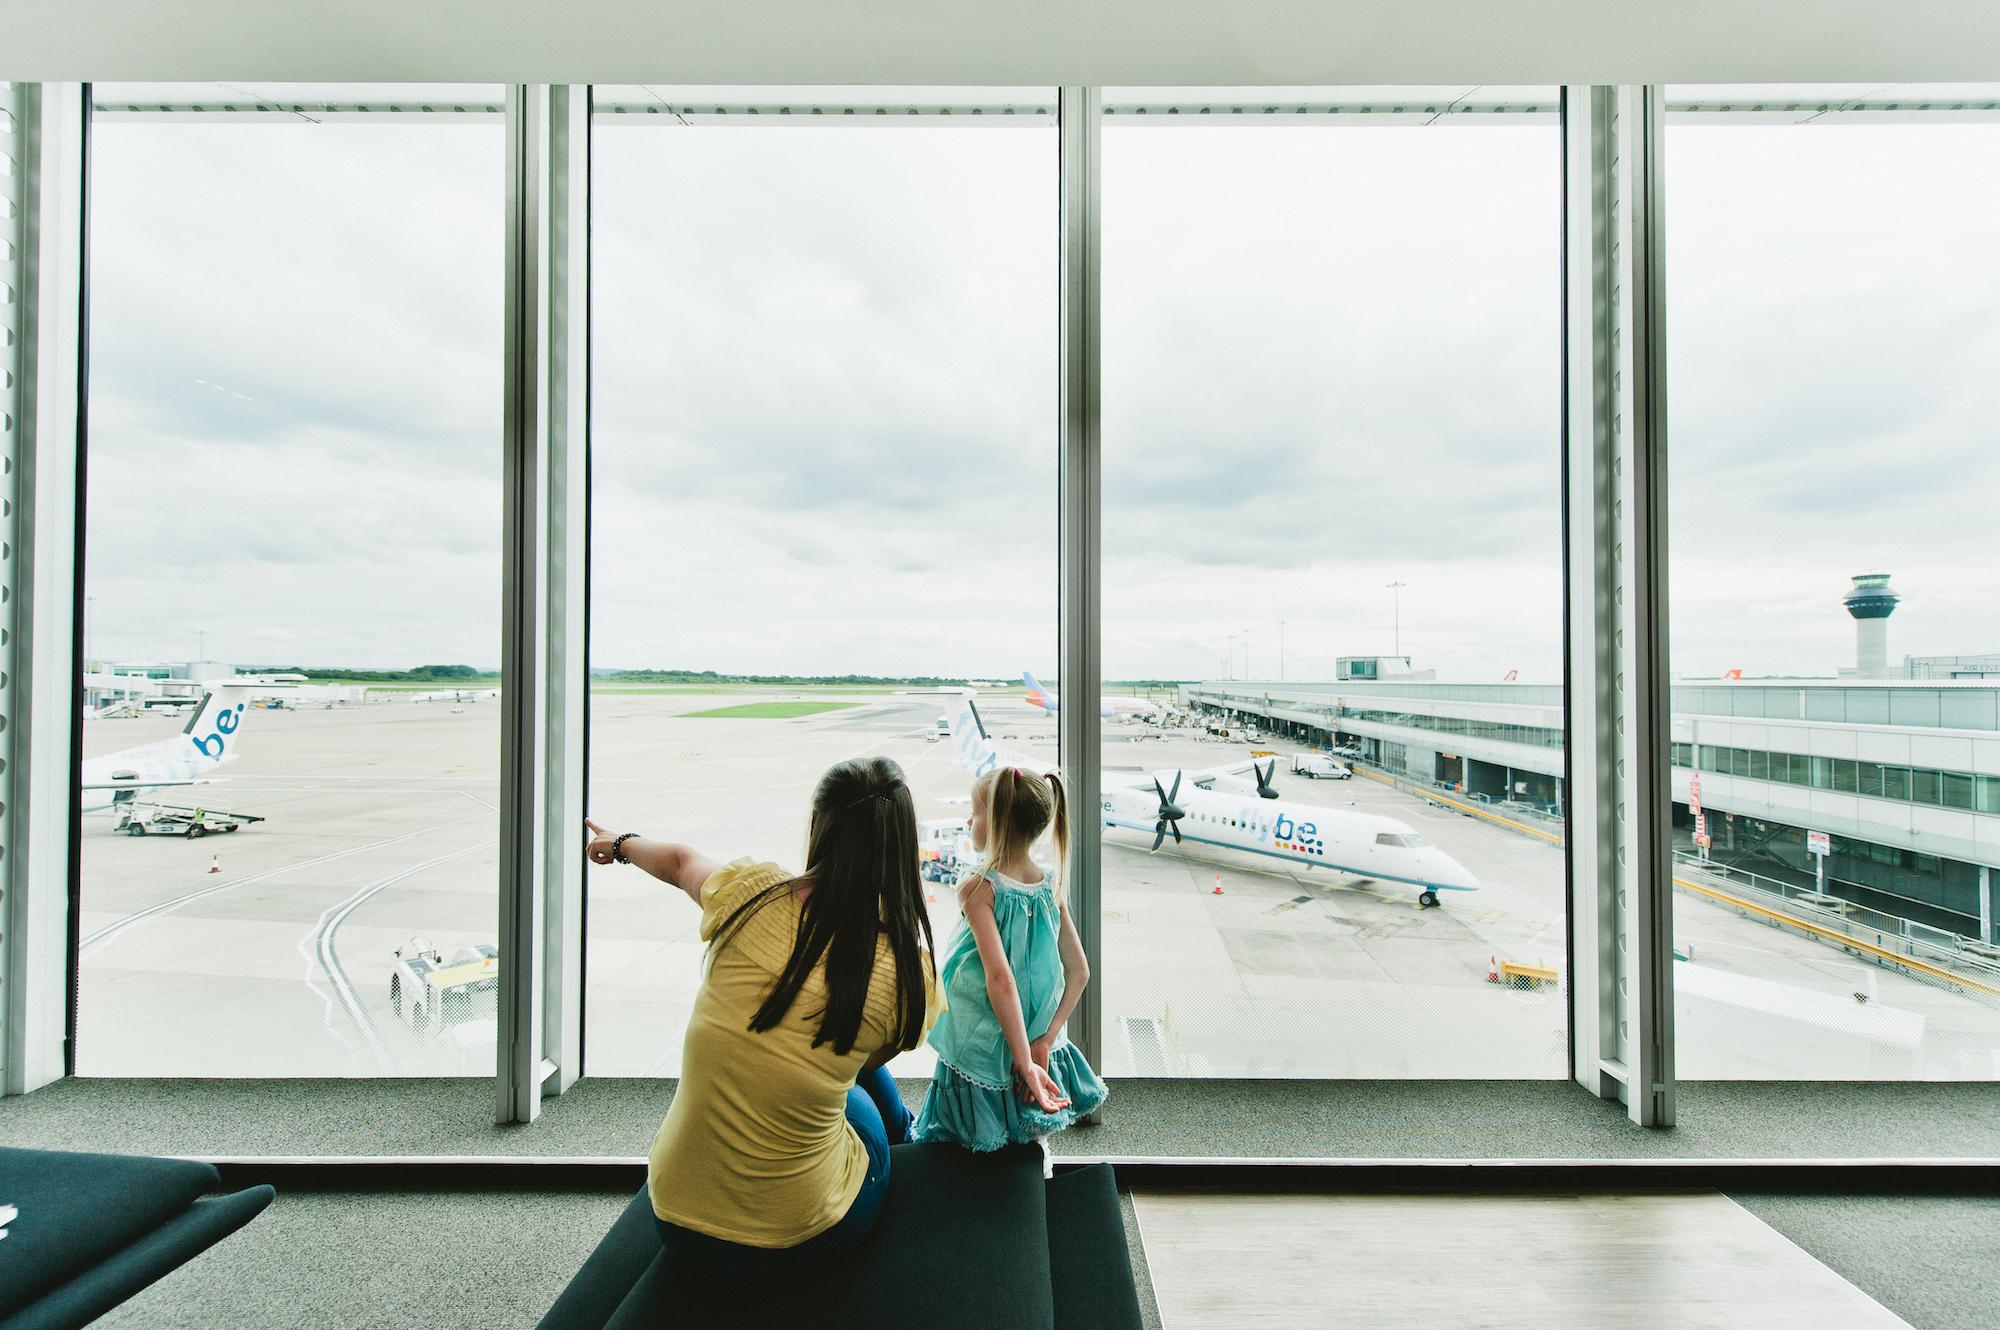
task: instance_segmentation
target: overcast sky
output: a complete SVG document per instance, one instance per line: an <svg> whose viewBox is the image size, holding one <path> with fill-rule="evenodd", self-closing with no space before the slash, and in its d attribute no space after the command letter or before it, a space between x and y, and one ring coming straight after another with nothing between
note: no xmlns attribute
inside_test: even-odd
<svg viewBox="0 0 2000 1330"><path fill-rule="evenodd" d="M595 665L996 676L1055 671L1056 141L1052 128L685 127L601 124L596 135ZM1326 676L1335 656L1392 649L1392 581L1401 581L1401 650L1447 679L1560 678L1557 145L1555 127L1107 129L1104 176L1105 664L1112 676L1214 676L1234 642L1235 671L1275 676L1282 619L1288 677ZM90 584L92 646L100 657L213 656L248 664L492 664L498 657L501 131L497 125L168 125L112 121L95 132ZM1674 128L1667 141L1676 668L1821 673L1852 662L1852 626L1837 604L1852 572L1890 570L1906 601L1890 624L1891 653L2000 650L1990 519L2000 486L2000 126Z"/></svg>

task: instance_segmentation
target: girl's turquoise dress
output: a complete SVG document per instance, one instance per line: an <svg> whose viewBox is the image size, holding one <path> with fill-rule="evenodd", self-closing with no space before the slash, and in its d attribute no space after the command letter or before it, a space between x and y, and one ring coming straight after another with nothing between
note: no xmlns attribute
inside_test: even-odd
<svg viewBox="0 0 2000 1330"><path fill-rule="evenodd" d="M991 1151L1010 1144L1026 1144L1064 1128L1101 1105L1108 1090L1066 1036L1051 1049L1049 1074L1071 1103L1053 1114L1025 1103L1014 1087L1014 1063L986 990L986 970L970 927L962 919L941 965L940 981L949 1002L927 1039L939 1058L934 1078L910 1133L913 1141L952 1140L973 1151ZM994 885L994 919L1017 986L1029 1041L1045 1033L1061 1001L1065 981L1060 956L1060 913L1049 876L1027 885L989 868L980 870Z"/></svg>

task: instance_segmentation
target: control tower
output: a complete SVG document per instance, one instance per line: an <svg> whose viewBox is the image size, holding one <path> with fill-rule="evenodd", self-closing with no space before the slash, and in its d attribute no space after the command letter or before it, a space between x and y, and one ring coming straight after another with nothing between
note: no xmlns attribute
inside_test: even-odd
<svg viewBox="0 0 2000 1330"><path fill-rule="evenodd" d="M1879 679L1888 677L1886 622L1901 598L1889 585L1889 573L1870 573L1853 576L1853 587L1844 598L1843 604L1856 622L1856 676L1865 679Z"/></svg>

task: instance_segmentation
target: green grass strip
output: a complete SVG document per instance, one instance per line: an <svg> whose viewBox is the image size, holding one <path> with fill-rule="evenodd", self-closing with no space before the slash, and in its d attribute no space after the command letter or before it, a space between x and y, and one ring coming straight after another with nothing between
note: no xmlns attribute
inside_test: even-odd
<svg viewBox="0 0 2000 1330"><path fill-rule="evenodd" d="M851 707L858 704L838 702L783 701L765 701L700 711L681 713L682 718L735 718L780 719L801 717Z"/></svg>

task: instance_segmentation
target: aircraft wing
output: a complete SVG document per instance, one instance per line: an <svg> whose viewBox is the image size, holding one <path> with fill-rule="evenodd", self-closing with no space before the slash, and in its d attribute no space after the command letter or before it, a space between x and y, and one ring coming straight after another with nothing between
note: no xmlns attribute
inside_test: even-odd
<svg viewBox="0 0 2000 1330"><path fill-rule="evenodd" d="M78 787L81 791L179 787L210 783L207 779L187 778L174 778L166 779L136 777L129 779L80 783Z"/></svg>
<svg viewBox="0 0 2000 1330"><path fill-rule="evenodd" d="M1259 771L1264 770L1268 776L1268 768L1275 759L1246 756L1240 761L1196 770L1186 770L1183 774L1185 780L1203 788L1222 778L1238 778L1255 782Z"/></svg>
<svg viewBox="0 0 2000 1330"><path fill-rule="evenodd" d="M996 746L987 734L970 691L961 689L957 706L948 720L959 766L977 776L1002 766L1012 766L1044 774L1056 768L1048 760ZM1275 770L1275 757L1262 760L1263 782L1258 781L1259 760L1247 755L1240 761L1182 773L1182 779L1207 789L1218 781L1236 780L1252 787L1253 793L1257 784L1267 784ZM1174 768L1158 772L1150 770L1103 770L1099 785L1104 790L1151 786L1157 778L1164 783L1173 780Z"/></svg>
<svg viewBox="0 0 2000 1330"><path fill-rule="evenodd" d="M1166 768L1157 770L1105 769L1100 776L1100 787L1107 790L1128 787L1150 787L1155 780L1167 786L1178 773L1183 783L1214 792L1225 783L1241 783L1246 793L1255 793L1259 783L1267 784L1275 774L1273 758L1258 759L1246 756L1242 761L1197 769ZM1260 769L1263 775L1262 783L1258 778Z"/></svg>

